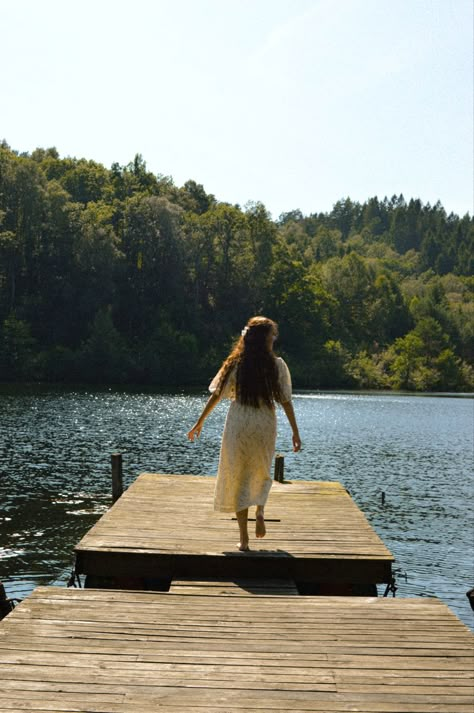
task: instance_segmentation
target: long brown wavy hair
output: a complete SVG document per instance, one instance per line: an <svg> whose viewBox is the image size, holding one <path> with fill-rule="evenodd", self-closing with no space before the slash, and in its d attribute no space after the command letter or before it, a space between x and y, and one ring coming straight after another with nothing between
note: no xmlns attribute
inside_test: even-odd
<svg viewBox="0 0 474 713"><path fill-rule="evenodd" d="M278 370L276 360L269 342L269 335L278 336L278 325L271 319L261 316L255 316L248 320L247 324L231 352L221 366L221 375L217 389L220 391L225 383L233 367L236 366L236 398L239 403L259 408L262 402L269 407L273 407L274 401L281 402L281 396L278 379Z"/></svg>

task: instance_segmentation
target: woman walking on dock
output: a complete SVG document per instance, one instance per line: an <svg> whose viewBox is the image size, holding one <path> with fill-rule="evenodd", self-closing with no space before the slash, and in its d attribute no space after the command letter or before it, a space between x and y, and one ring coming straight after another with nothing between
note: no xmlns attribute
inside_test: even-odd
<svg viewBox="0 0 474 713"><path fill-rule="evenodd" d="M196 423L188 433L188 438L192 441L199 436L206 418L222 398L229 398L231 403L226 419L221 446L213 509L222 512L236 512L240 533L239 549L245 551L249 549L248 520L248 508L256 505L256 537L265 537L264 508L272 483L270 474L276 439L276 422L275 401L281 404L292 428L293 451L300 451L301 442L291 399L292 392L290 372L284 360L273 353L273 344L278 335L276 323L266 317L256 316L249 320L235 346L224 362L209 386L211 395Z"/></svg>

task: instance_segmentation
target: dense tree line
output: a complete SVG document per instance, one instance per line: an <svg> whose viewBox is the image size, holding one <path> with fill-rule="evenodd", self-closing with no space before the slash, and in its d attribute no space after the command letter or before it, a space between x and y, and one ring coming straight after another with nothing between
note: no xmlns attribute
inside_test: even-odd
<svg viewBox="0 0 474 713"><path fill-rule="evenodd" d="M80 381L106 383L202 384L209 379L250 315L264 313L280 322L280 351L290 361L296 385L307 387L352 387L427 390L471 390L474 386L472 360L474 345L473 217L447 214L440 203L432 206L415 199L373 197L362 204L346 199L336 203L331 212L305 216L297 209L273 221L261 203L240 206L219 202L192 179L178 188L169 177L149 172L140 154L128 166L113 164L110 170L91 160L60 157L54 148L20 155L3 142L0 146L0 381Z"/></svg>

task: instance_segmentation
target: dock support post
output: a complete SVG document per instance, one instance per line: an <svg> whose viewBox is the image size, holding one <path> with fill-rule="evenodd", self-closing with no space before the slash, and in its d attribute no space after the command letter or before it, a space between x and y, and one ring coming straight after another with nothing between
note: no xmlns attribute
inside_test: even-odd
<svg viewBox="0 0 474 713"><path fill-rule="evenodd" d="M284 456L279 454L278 453L275 457L274 480L278 482L284 482Z"/></svg>
<svg viewBox="0 0 474 713"><path fill-rule="evenodd" d="M111 455L112 473L112 498L113 504L120 498L123 493L123 486L122 463L122 454L116 453Z"/></svg>
<svg viewBox="0 0 474 713"><path fill-rule="evenodd" d="M14 606L14 600L8 598L3 585L0 581L0 620L2 619L13 610Z"/></svg>

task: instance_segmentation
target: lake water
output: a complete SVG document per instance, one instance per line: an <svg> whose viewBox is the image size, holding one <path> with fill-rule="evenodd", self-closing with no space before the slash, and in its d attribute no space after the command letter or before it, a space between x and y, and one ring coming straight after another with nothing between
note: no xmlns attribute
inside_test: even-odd
<svg viewBox="0 0 474 713"><path fill-rule="evenodd" d="M2 386L0 390L0 575L9 596L22 598L40 584L65 582L73 566L73 547L111 503L110 454L117 451L123 454L125 487L144 471L169 473L216 474L220 442L227 404L221 403L210 416L197 443L189 443L185 435L206 401L204 392L156 393L144 390ZM389 393L300 392L293 397L304 448L298 455L291 452L291 430L280 410L277 450L285 455L285 476L290 479L337 480L344 484L396 559L398 596L438 596L472 629L474 620L465 592L474 585L473 399L464 397Z"/></svg>

